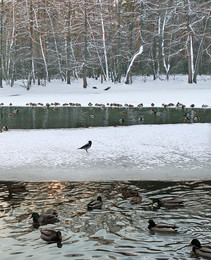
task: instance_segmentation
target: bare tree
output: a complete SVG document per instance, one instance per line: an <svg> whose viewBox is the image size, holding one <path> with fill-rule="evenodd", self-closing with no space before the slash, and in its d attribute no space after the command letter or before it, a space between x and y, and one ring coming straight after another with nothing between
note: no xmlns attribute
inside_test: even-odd
<svg viewBox="0 0 211 260"><path fill-rule="evenodd" d="M210 73L210 35L209 31L210 19L209 2L205 0L166 0L162 1L154 0L131 0L66 0L62 1L48 0L12 0L8 1L0 0L0 88L4 79L12 85L16 79L27 79L27 90L37 80L38 84L44 83L52 77L59 78L70 84L72 78L82 77L84 89L88 86L87 77L101 77L102 82L111 78L112 82L120 82L125 75L128 82L132 80L132 75L153 75L155 80L165 74L167 79L171 73L181 73L188 74L188 82L197 82L197 75L204 73ZM140 55L136 55L141 45L145 51Z"/></svg>
<svg viewBox="0 0 211 260"><path fill-rule="evenodd" d="M2 0L1 1L0 6L1 4L0 19L0 88L4 87L3 86L3 82L2 84L3 78L3 68L2 70L3 64L3 45L2 47L3 43L3 15L4 5L4 1Z"/></svg>

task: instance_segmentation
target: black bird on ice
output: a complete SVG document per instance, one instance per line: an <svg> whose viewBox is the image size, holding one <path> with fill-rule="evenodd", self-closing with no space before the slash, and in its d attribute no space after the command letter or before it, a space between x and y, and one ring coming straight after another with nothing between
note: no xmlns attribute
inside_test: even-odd
<svg viewBox="0 0 211 260"><path fill-rule="evenodd" d="M77 149L83 149L87 151L85 152L89 152L87 150L91 147L92 143L92 141L88 141L88 143Z"/></svg>

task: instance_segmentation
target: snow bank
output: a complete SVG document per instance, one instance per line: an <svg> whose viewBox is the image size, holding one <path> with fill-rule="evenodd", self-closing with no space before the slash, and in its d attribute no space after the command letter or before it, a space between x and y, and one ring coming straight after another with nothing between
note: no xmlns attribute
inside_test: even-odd
<svg viewBox="0 0 211 260"><path fill-rule="evenodd" d="M132 85L127 85L123 83L119 84L115 84L111 82L100 83L100 80L88 79L88 85L87 89L82 88L82 80L73 81L71 85L64 84L59 80L54 80L46 86L39 86L35 85L28 91L22 87L23 83L20 81L15 84L12 88L9 86L4 84L3 89L0 89L0 103L4 103L4 105L8 105L11 103L14 105L25 105L30 102L37 103L52 103L57 102L61 104L66 103L80 103L84 106L87 106L89 102L96 103L102 103L106 105L108 103L117 103L122 104L129 103L135 105L142 103L146 106L150 106L152 102L157 106L161 106L162 104L175 103L179 102L185 104L187 107L194 103L197 107L201 107L204 104L211 106L211 76L199 77L198 84L187 84L187 76L177 76L176 78L171 77L169 81L159 80L154 81L149 78L144 78L138 77L134 78ZM109 90L105 91L106 87L111 87Z"/></svg>

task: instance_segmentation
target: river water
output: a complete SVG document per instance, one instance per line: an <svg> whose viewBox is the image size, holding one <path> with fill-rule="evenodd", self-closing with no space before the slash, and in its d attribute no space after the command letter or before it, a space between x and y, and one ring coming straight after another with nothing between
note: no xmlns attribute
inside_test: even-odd
<svg viewBox="0 0 211 260"><path fill-rule="evenodd" d="M25 182L27 191L15 193L9 193L7 189L8 182L0 181L0 242L1 259L38 259L127 259L194 259L190 247L184 247L194 238L198 238L203 244L211 240L211 181L164 182L154 181L121 181L99 182ZM40 228L33 227L31 216L32 212L42 213L55 210L59 215L60 222L42 227L52 228L61 231L63 238L62 247L57 247L56 243L48 244L40 238ZM155 233L148 230L147 219L153 219L157 222L164 222L173 223L179 226L178 232L173 233ZM167 198L178 197L184 201L184 206L177 208L152 208L151 197ZM143 199L142 204L130 205L130 198L124 200L120 189L126 186L140 192ZM86 205L92 199L96 198L98 194L102 196L104 202L102 210L87 211Z"/></svg>

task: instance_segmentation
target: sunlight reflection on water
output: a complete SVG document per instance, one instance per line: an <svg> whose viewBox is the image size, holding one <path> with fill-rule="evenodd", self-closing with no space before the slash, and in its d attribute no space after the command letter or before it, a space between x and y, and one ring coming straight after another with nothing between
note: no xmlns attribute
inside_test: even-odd
<svg viewBox="0 0 211 260"><path fill-rule="evenodd" d="M68 257L75 259L90 259L94 258L103 259L191 259L191 248L184 247L194 238L198 238L202 242L211 241L211 226L210 222L211 212L211 182L163 182L143 181L121 182L52 182L26 183L27 192L9 193L5 182L0 182L0 200L1 210L0 217L1 259L10 259L14 256L18 259L30 258L35 259L60 259ZM56 211L59 215L60 222L42 227L53 228L61 231L63 237L62 248L58 248L56 244L48 244L40 239L40 230L32 226L31 212L41 212ZM158 222L176 223L179 227L179 232L172 234L163 234L150 232L147 227L147 221L150 218ZM178 197L184 201L184 207L174 208L151 208L151 197ZM143 198L143 203L136 205L130 205L130 198L124 200L121 191L123 185L139 191ZM102 210L87 211L86 206L89 201L100 194L104 202Z"/></svg>

